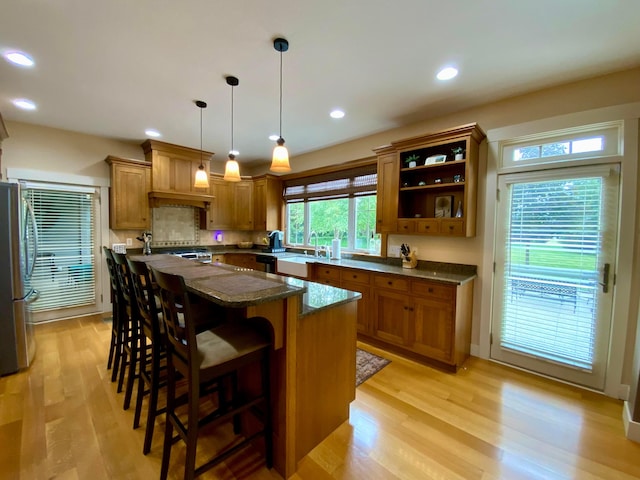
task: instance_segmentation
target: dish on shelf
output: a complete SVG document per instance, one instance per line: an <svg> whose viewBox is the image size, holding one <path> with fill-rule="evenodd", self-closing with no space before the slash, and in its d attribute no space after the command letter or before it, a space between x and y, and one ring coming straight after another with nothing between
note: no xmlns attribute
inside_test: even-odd
<svg viewBox="0 0 640 480"><path fill-rule="evenodd" d="M429 165L446 162L447 155L441 154L437 154L439 155L434 155L427 158L426 159L424 165Z"/></svg>

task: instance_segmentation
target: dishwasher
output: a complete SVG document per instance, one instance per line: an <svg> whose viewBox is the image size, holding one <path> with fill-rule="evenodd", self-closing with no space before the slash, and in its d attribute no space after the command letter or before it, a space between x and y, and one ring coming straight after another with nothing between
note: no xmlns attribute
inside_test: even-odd
<svg viewBox="0 0 640 480"><path fill-rule="evenodd" d="M266 255L256 254L256 262L259 263L264 264L264 271L267 273L276 273L276 257L271 255Z"/></svg>

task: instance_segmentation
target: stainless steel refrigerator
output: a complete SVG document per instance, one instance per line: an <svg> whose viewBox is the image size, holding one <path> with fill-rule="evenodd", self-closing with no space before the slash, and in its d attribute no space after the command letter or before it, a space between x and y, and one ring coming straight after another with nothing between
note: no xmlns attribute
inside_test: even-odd
<svg viewBox="0 0 640 480"><path fill-rule="evenodd" d="M31 285L31 278L37 257L37 229L33 209L23 197L19 184L0 182L0 376L14 373L29 366L35 356L35 343L31 318L30 304L37 299L38 293Z"/></svg>

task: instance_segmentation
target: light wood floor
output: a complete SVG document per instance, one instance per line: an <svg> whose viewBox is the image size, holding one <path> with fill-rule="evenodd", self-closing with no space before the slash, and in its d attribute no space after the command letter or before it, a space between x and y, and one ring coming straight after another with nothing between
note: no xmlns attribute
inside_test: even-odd
<svg viewBox="0 0 640 480"><path fill-rule="evenodd" d="M392 363L359 387L351 409L351 418L301 461L295 480L352 479L623 479L640 478L640 445L624 438L620 402L478 359L471 359L466 368L453 376L361 344L366 349L392 359ZM110 324L91 317L37 326L37 359L28 371L0 379L0 476L3 480L74 479L155 479L159 474L163 420L158 422L151 454L142 456L144 427L132 430L133 409L122 411L122 394L117 394L105 368ZM277 479L279 475L262 467L259 451L247 451L201 477L207 479ZM181 446L177 444L172 455L171 478L181 478ZM203 449L215 443L212 434L202 441Z"/></svg>

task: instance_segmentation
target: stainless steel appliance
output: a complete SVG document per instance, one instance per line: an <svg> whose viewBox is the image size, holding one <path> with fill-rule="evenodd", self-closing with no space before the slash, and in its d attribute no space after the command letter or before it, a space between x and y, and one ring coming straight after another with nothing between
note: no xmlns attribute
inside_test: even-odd
<svg viewBox="0 0 640 480"><path fill-rule="evenodd" d="M188 251L184 252L176 252L172 254L183 258L195 260L202 263L212 263L213 256L211 252L205 251Z"/></svg>
<svg viewBox="0 0 640 480"><path fill-rule="evenodd" d="M35 344L29 304L37 299L38 292L31 287L31 277L37 256L37 228L32 208L22 196L20 186L14 183L0 182L0 257L0 328L0 375L10 374L29 366L35 356Z"/></svg>
<svg viewBox="0 0 640 480"><path fill-rule="evenodd" d="M275 256L269 255L264 255L256 254L256 262L259 263L264 264L264 271L268 273L276 273L276 262L277 260Z"/></svg>

